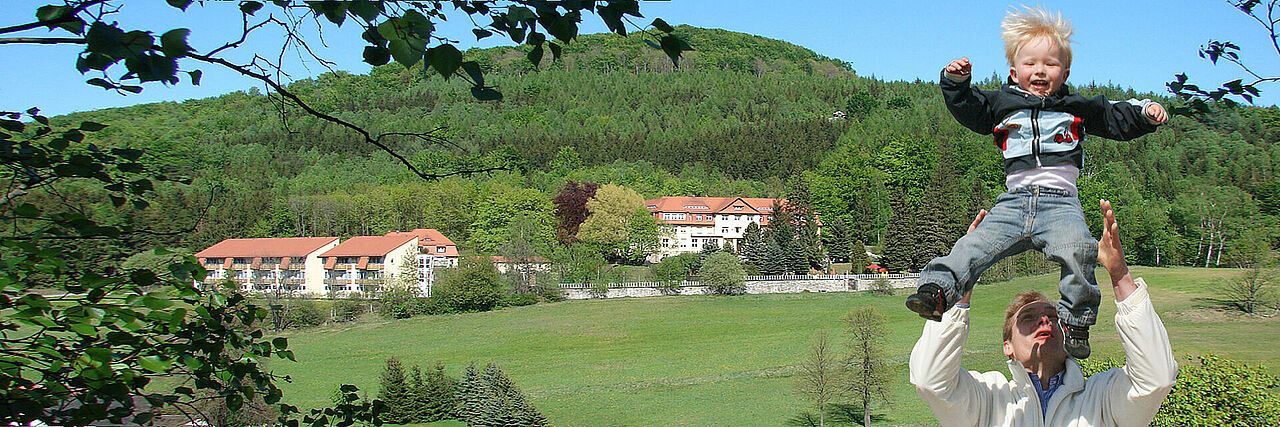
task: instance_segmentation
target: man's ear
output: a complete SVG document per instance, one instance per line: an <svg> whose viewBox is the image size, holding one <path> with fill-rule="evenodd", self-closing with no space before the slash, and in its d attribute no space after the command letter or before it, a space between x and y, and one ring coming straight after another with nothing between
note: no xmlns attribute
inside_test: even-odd
<svg viewBox="0 0 1280 427"><path fill-rule="evenodd" d="M1008 341L1004 341L1003 346L1003 351L1006 356L1007 357L1012 358L1014 355L1013 348L1010 342Z"/></svg>
<svg viewBox="0 0 1280 427"><path fill-rule="evenodd" d="M1063 74L1062 81L1065 82L1069 77L1070 71L1069 69L1065 69L1063 72Z"/></svg>

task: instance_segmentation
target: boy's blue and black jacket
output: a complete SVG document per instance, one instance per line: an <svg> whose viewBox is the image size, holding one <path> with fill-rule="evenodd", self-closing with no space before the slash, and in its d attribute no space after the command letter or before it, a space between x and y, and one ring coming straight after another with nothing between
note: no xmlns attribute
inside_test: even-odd
<svg viewBox="0 0 1280 427"><path fill-rule="evenodd" d="M985 91L971 87L969 77L959 81L944 73L939 81L947 108L962 125L982 135L995 135L995 143L1003 152L1005 174L1022 170L1071 162L1078 168L1082 167L1082 144L1086 134L1116 140L1130 140L1154 131L1157 126L1148 121L1142 112L1150 100L1113 102L1100 95L1091 99L1071 92L1065 84L1047 98L1034 95L1020 88L1011 79L998 91Z"/></svg>

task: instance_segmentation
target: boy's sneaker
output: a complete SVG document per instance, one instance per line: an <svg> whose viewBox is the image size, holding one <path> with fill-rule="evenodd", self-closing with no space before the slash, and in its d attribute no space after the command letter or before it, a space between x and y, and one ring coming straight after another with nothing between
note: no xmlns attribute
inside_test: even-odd
<svg viewBox="0 0 1280 427"><path fill-rule="evenodd" d="M1071 325L1063 324L1064 338L1064 346L1067 353L1075 359L1085 359L1089 357L1091 351L1088 339L1089 335L1089 327Z"/></svg>
<svg viewBox="0 0 1280 427"><path fill-rule="evenodd" d="M932 283L927 283L919 287L916 293L908 297L906 301L906 305L911 311L928 320L941 321L942 313L946 311L945 302L945 296L940 286Z"/></svg>

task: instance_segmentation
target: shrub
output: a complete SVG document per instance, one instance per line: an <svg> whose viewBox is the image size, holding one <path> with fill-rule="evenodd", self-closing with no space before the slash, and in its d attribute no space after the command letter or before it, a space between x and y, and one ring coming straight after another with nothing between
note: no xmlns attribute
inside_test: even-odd
<svg viewBox="0 0 1280 427"><path fill-rule="evenodd" d="M1280 397L1268 391L1280 385L1280 380L1261 367L1251 366L1210 354L1193 358L1189 357L1180 365L1176 383L1157 413L1152 426L1252 426L1273 425L1280 420ZM1108 359L1088 359L1080 363L1086 376L1122 365L1122 360Z"/></svg>
<svg viewBox="0 0 1280 427"><path fill-rule="evenodd" d="M333 299L332 310L332 314L329 319L334 322L349 322L355 320L368 311L368 304L361 300L349 298Z"/></svg>
<svg viewBox="0 0 1280 427"><path fill-rule="evenodd" d="M380 315L398 319L409 318L422 312L416 307L419 294L416 286L408 286L396 284L388 284L386 291L383 292L378 301L377 308Z"/></svg>
<svg viewBox="0 0 1280 427"><path fill-rule="evenodd" d="M882 278L876 278L871 285L871 290L874 294L881 295L893 295L895 291L888 279Z"/></svg>
<svg viewBox="0 0 1280 427"><path fill-rule="evenodd" d="M458 269L444 273L432 296L432 310L436 312L479 312L492 310L502 298L499 288L499 274L493 264L486 259L476 258L466 258L460 265Z"/></svg>
<svg viewBox="0 0 1280 427"><path fill-rule="evenodd" d="M707 286L714 292L720 294L739 294L745 292L745 280L746 274L737 256L724 252L717 252L708 256L701 269L700 276L703 284Z"/></svg>
<svg viewBox="0 0 1280 427"><path fill-rule="evenodd" d="M530 293L520 293L516 294L507 294L502 301L502 306L509 306L513 307L518 306L524 306L536 304L538 300L538 296Z"/></svg>

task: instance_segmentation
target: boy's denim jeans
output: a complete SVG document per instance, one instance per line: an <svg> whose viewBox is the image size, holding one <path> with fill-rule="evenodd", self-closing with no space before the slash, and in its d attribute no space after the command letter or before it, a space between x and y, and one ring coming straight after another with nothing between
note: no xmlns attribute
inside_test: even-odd
<svg viewBox="0 0 1280 427"><path fill-rule="evenodd" d="M1086 225L1079 199L1061 190L1032 187L1019 189L999 196L995 205L976 229L960 238L948 255L933 259L922 270L919 284L932 283L939 285L946 294L946 307L951 307L972 287L983 272L999 260L1032 249L1040 250L1046 258L1061 265L1058 310L1061 321L1071 325L1088 327L1096 322L1100 293L1094 274L1097 261L1097 244Z"/></svg>

